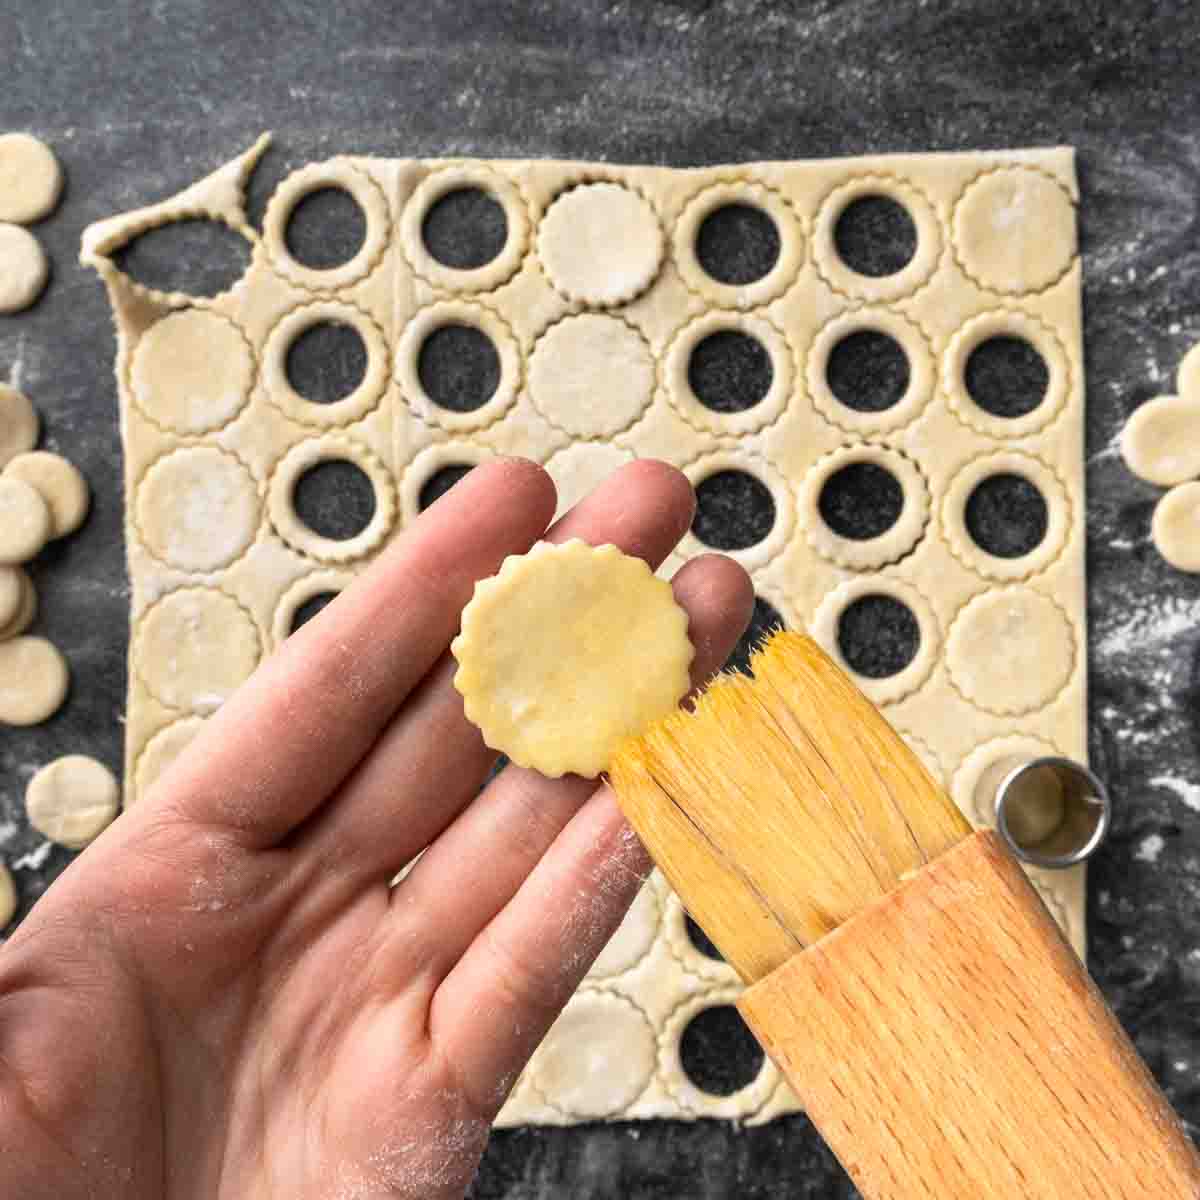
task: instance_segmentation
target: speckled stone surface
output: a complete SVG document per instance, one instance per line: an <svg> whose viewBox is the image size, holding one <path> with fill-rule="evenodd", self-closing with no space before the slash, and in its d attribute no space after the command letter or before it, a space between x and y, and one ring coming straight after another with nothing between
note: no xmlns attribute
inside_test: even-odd
<svg viewBox="0 0 1200 1200"><path fill-rule="evenodd" d="M386 155L546 155L676 164L891 151L1070 143L1080 150L1087 357L1092 757L1117 799L1116 829L1090 875L1091 969L1193 1131L1200 1120L1200 578L1171 571L1149 544L1149 516L1159 491L1130 477L1114 447L1124 419L1140 402L1164 390L1200 325L1200 16L1189 3L1078 4L1076 0L911 4L896 0L785 4L650 0L627 3L293 3L289 4L0 2L6 59L0 130L28 130L48 139L62 158L70 182L60 212L35 229L55 264L51 288L36 309L0 320L0 376L27 391L43 415L46 445L80 464L95 489L94 512L82 532L44 554L34 568L43 608L36 627L67 650L75 678L70 702L48 725L29 731L0 730L0 853L14 868L24 912L70 858L30 831L21 808L24 785L37 766L62 752L86 752L119 766L127 630L112 338L106 301L97 280L74 264L86 223L176 191L272 128L278 141L252 184L255 213L287 170L343 150ZM509 1132L496 1136L472 1193L477 1197L849 1197L853 1191L804 1118L788 1118L761 1129L659 1124Z"/></svg>

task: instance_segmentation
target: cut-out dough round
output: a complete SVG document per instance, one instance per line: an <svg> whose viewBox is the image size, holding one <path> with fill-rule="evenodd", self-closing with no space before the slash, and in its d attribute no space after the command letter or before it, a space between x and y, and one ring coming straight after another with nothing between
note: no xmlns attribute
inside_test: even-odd
<svg viewBox="0 0 1200 1200"><path fill-rule="evenodd" d="M31 726L46 720L60 708L69 690L69 669L60 651L44 638L19 636L0 643L0 725Z"/></svg>
<svg viewBox="0 0 1200 1200"><path fill-rule="evenodd" d="M1139 406L1129 418L1121 434L1121 453L1132 473L1149 482L1162 486L1171 486L1197 478L1200 474L1200 395L1192 399L1170 395L1157 397Z"/></svg>
<svg viewBox="0 0 1200 1200"><path fill-rule="evenodd" d="M197 572L214 571L235 561L254 541L262 512L257 485L245 466L229 453L210 446L187 446L156 461L136 489L136 526L147 549L162 561L181 570Z"/></svg>
<svg viewBox="0 0 1200 1200"><path fill-rule="evenodd" d="M985 173L970 184L954 208L953 241L964 272L991 291L1012 294L1043 290L1060 279L1076 256L1077 246L1073 201L1064 187L1044 172L1031 167L1014 166Z"/></svg>
<svg viewBox="0 0 1200 1200"><path fill-rule="evenodd" d="M639 891L621 924L596 959L589 973L594 978L606 978L620 974L634 967L649 951L658 932L661 914L659 897L653 883L649 881Z"/></svg>
<svg viewBox="0 0 1200 1200"><path fill-rule="evenodd" d="M634 460L635 456L632 451L610 442L574 442L552 455L545 465L555 484L558 498L555 519L560 517L623 466Z"/></svg>
<svg viewBox="0 0 1200 1200"><path fill-rule="evenodd" d="M33 450L37 443L40 423L36 410L24 394L5 384L0 384L0 471L17 455Z"/></svg>
<svg viewBox="0 0 1200 1200"><path fill-rule="evenodd" d="M52 527L52 519L49 507L39 491L20 478L0 475L0 564L9 565L27 562L38 554L50 538Z"/></svg>
<svg viewBox="0 0 1200 1200"><path fill-rule="evenodd" d="M143 799L157 780L191 742L204 726L205 718L194 716L180 718L156 733L144 747L137 761L136 774L136 799Z"/></svg>
<svg viewBox="0 0 1200 1200"><path fill-rule="evenodd" d="M601 308L629 302L646 290L657 276L664 254L663 232L652 206L636 192L617 183L599 182L575 187L557 197L543 218L538 233L538 255L553 286L568 299Z"/></svg>
<svg viewBox="0 0 1200 1200"><path fill-rule="evenodd" d="M62 456L46 451L33 451L14 457L4 469L3 477L19 479L36 489L49 507L52 526L49 538L56 539L72 533L82 525L90 507L90 493L86 480L77 468Z"/></svg>
<svg viewBox="0 0 1200 1200"><path fill-rule="evenodd" d="M574 995L531 1059L529 1069L534 1086L550 1104L573 1117L599 1119L621 1112L641 1094L653 1079L657 1058L655 1031L641 1011L626 998L615 993L585 989ZM621 1071L612 1070L613 1062L622 1062Z"/></svg>
<svg viewBox="0 0 1200 1200"><path fill-rule="evenodd" d="M560 546L539 542L527 555L507 557L497 575L479 582L462 616L461 632L451 645L459 666L453 682L463 696L467 718L480 729L486 743L519 764L554 778L572 772L593 778L605 769L621 739L639 733L649 722L673 709L688 691L693 648L687 636L688 620L665 581L655 578L647 564L608 545L595 548L575 538Z"/></svg>
<svg viewBox="0 0 1200 1200"><path fill-rule="evenodd" d="M1180 396L1200 406L1200 343L1196 343L1185 355L1181 362L1177 372L1177 391Z"/></svg>
<svg viewBox="0 0 1200 1200"><path fill-rule="evenodd" d="M96 759L84 755L72 754L60 758L41 768L29 782L25 797L26 812L32 826L45 837L72 850L80 850L94 840L117 816L120 806L120 788L112 772Z"/></svg>
<svg viewBox="0 0 1200 1200"><path fill-rule="evenodd" d="M1161 498L1155 508L1152 521L1152 536L1156 548L1166 561L1179 570L1191 573L1200 572L1200 482L1192 481L1173 488Z"/></svg>
<svg viewBox="0 0 1200 1200"><path fill-rule="evenodd" d="M180 434L197 435L217 430L232 421L246 404L254 378L254 362L251 348L242 332L227 318L206 309L190 308L168 314L149 328L137 343L130 370L130 391L138 407L155 423Z"/></svg>
<svg viewBox="0 0 1200 1200"><path fill-rule="evenodd" d="M46 144L32 135L16 132L0 136L0 222L27 224L42 220L53 212L61 196L64 180L62 169L56 157Z"/></svg>
<svg viewBox="0 0 1200 1200"><path fill-rule="evenodd" d="M137 672L149 692L164 706L177 710L212 713L251 675L259 660L261 649L259 633L246 611L231 597L215 589L191 587L168 593L149 608L135 626L132 659Z"/></svg>
<svg viewBox="0 0 1200 1200"><path fill-rule="evenodd" d="M4 929L12 920L16 913L18 906L18 898L14 881L10 872L4 863L0 861L0 930Z"/></svg>
<svg viewBox="0 0 1200 1200"><path fill-rule="evenodd" d="M0 636L7 625L14 621L21 609L24 596L24 585L21 571L14 565L2 565L0 569Z"/></svg>
<svg viewBox="0 0 1200 1200"><path fill-rule="evenodd" d="M17 225L0 223L0 315L18 312L32 305L44 290L49 277L49 263L39 242L31 233Z"/></svg>
<svg viewBox="0 0 1200 1200"><path fill-rule="evenodd" d="M1004 587L978 594L962 608L950 628L946 644L946 664L951 680L961 695L977 707L1002 717L1027 714L1050 703L1069 682L1074 670L1077 652L1075 632L1062 608L1053 599L1026 587Z"/></svg>
<svg viewBox="0 0 1200 1200"><path fill-rule="evenodd" d="M21 592L18 608L7 624L0 626L0 643L25 633L32 623L37 613L38 606L36 589L27 573L20 568L12 568L18 572Z"/></svg>
<svg viewBox="0 0 1200 1200"><path fill-rule="evenodd" d="M652 402L655 382L655 361L641 333L617 317L591 313L569 316L550 327L537 343L530 358L528 386L534 406L555 427L578 438L607 438L631 426Z"/></svg>

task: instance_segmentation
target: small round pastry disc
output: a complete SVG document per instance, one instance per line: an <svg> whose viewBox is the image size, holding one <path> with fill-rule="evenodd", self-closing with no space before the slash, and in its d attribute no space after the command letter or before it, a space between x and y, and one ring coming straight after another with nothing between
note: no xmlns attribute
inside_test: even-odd
<svg viewBox="0 0 1200 1200"><path fill-rule="evenodd" d="M50 509L40 492L28 483L18 478L0 476L0 564L10 565L27 562L39 553L50 536L52 525Z"/></svg>
<svg viewBox="0 0 1200 1200"><path fill-rule="evenodd" d="M4 468L13 457L31 450L36 446L39 433L39 421L36 411L30 401L22 393L7 385L0 383L0 471Z"/></svg>
<svg viewBox="0 0 1200 1200"><path fill-rule="evenodd" d="M72 850L82 849L98 836L116 817L120 806L120 790L116 779L107 767L89 756L75 754L62 757L41 768L28 783L25 800L27 815L33 827L49 839Z"/></svg>
<svg viewBox="0 0 1200 1200"><path fill-rule="evenodd" d="M69 688L69 670L61 652L43 637L19 636L0 643L0 724L27 726L37 724L47 719L61 707Z"/></svg>
<svg viewBox="0 0 1200 1200"><path fill-rule="evenodd" d="M38 604L36 590L28 574L20 568L10 568L15 571L19 578L20 597L17 610L7 624L0 626L0 643L24 633L32 623L37 613Z"/></svg>
<svg viewBox="0 0 1200 1200"><path fill-rule="evenodd" d="M0 314L12 314L31 306L44 289L49 277L48 261L37 239L26 230L17 225L0 223Z"/></svg>
<svg viewBox="0 0 1200 1200"><path fill-rule="evenodd" d="M63 188L63 172L58 160L47 145L32 135L16 132L0 136L0 221L22 224L38 221L50 215L58 204Z"/></svg>
<svg viewBox="0 0 1200 1200"><path fill-rule="evenodd" d="M0 634L13 622L20 611L24 597L24 589L22 573L16 566L6 565L0 567Z"/></svg>
<svg viewBox="0 0 1200 1200"><path fill-rule="evenodd" d="M18 898L14 881L10 872L5 864L0 861L0 931L12 921L18 906Z"/></svg>
<svg viewBox="0 0 1200 1200"><path fill-rule="evenodd" d="M76 467L62 456L46 451L34 451L16 456L4 470L4 478L18 478L36 489L47 503L52 518L51 539L60 538L76 530L83 522L89 509L90 495L86 480Z"/></svg>
<svg viewBox="0 0 1200 1200"><path fill-rule="evenodd" d="M1191 573L1200 573L1200 481L1193 481L1173 487L1158 501L1153 514L1151 528L1152 538L1156 548L1166 561L1179 570Z"/></svg>

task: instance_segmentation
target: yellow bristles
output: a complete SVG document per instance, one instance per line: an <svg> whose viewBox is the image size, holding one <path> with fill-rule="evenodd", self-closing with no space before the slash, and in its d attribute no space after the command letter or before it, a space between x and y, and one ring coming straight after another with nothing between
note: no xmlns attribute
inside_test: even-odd
<svg viewBox="0 0 1200 1200"><path fill-rule="evenodd" d="M887 721L810 638L781 631L751 658L754 679L728 674L711 683L690 712L673 712L621 747L608 775L629 819L695 919L747 983L758 979L895 887L906 877L970 834L972 828Z"/></svg>

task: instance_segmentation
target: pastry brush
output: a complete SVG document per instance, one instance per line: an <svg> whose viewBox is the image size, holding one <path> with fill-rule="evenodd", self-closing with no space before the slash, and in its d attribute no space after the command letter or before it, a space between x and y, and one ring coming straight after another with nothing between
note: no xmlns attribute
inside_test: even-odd
<svg viewBox="0 0 1200 1200"><path fill-rule="evenodd" d="M747 985L739 1010L867 1200L1042 1197L1046 1200L1200 1198L1200 1161L1178 1120L1033 887L994 831L975 832L892 727L838 667L806 636L778 633L751 658L752 677L723 675L701 694L691 711L673 713L621 747L609 776L626 815L690 912Z"/></svg>

